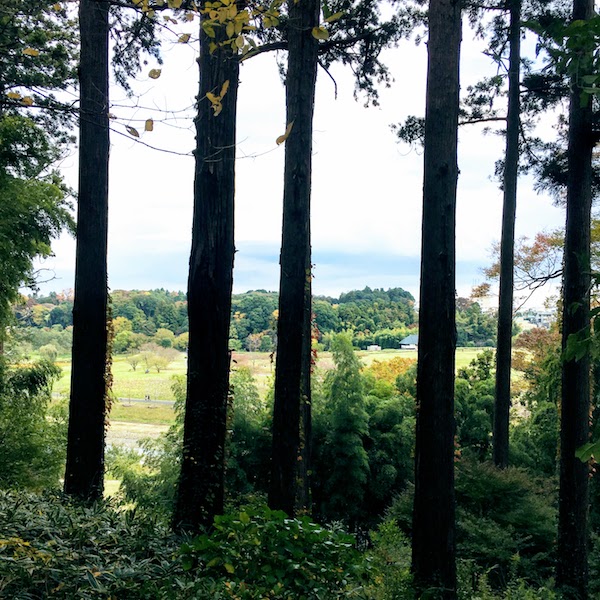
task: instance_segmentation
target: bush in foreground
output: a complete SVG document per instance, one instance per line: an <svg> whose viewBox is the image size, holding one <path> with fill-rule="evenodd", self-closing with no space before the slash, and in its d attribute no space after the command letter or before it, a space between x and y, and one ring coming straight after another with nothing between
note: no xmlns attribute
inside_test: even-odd
<svg viewBox="0 0 600 600"><path fill-rule="evenodd" d="M261 508L251 512L238 512L218 518L211 533L187 540L175 536L159 523L131 512L120 511L110 504L87 507L75 504L57 494L40 496L24 493L0 492L0 598L116 598L120 600L149 599L279 599L308 600L346 598L366 598L363 583L370 574L369 564L354 547L354 538L343 533L313 524L307 518L289 519L282 513Z"/></svg>

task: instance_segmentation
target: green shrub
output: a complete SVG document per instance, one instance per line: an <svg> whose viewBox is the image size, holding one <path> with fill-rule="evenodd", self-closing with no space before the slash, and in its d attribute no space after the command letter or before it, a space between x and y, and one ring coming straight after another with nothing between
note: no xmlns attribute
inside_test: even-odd
<svg viewBox="0 0 600 600"><path fill-rule="evenodd" d="M215 518L213 532L198 537L183 546L181 552L184 568L200 574L206 574L233 592L231 596L242 599L285 598L304 600L327 598L360 597L363 592L362 583L370 569L354 546L354 538L340 531L328 529L313 523L306 517L290 519L283 512L262 508L253 513L244 511Z"/></svg>
<svg viewBox="0 0 600 600"><path fill-rule="evenodd" d="M468 580L472 582L472 592L476 591L482 576L496 589L506 589L510 582L519 578L536 586L543 585L553 573L553 558L556 528L555 492L552 482L537 480L525 470L513 468L498 470L491 464L463 458L457 465L456 475L457 527L457 555L470 568ZM415 486L410 487L394 501L388 512L388 516L396 520L404 532L410 533L412 522L412 502Z"/></svg>
<svg viewBox="0 0 600 600"><path fill-rule="evenodd" d="M372 549L369 553L372 560L373 574L372 578L373 582L369 590L369 597L384 600L390 599L397 600L413 600L414 592L411 586L412 579L411 574L411 554L410 541L402 532L394 520L385 520L371 533Z"/></svg>
<svg viewBox="0 0 600 600"><path fill-rule="evenodd" d="M42 489L46 487L57 487L60 473L63 469L66 443L67 417L66 406L62 404L50 405L52 383L60 375L60 369L53 364L46 361L18 368L9 368L0 358L0 488L15 488Z"/></svg>

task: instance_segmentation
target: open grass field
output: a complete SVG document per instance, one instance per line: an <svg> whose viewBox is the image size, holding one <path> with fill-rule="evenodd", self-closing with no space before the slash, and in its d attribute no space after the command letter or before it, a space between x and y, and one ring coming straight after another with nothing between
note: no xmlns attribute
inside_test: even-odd
<svg viewBox="0 0 600 600"><path fill-rule="evenodd" d="M171 388L174 375L185 375L186 365L185 355L181 353L177 360L170 364L168 368L158 373L154 370L147 372L140 366L134 371L127 361L127 356L116 356L113 361L114 393L119 399L128 398L158 400L175 400ZM232 368L248 367L256 380L261 395L265 395L274 376L274 366L269 353L259 352L234 352L232 358ZM364 365L368 366L374 361L386 361L398 356L416 359L418 353L414 350L383 350L374 352L358 351L358 355ZM126 406L127 402L115 406L114 417L123 420L130 415L137 422L143 422L141 405L136 403ZM54 392L65 396L69 394L71 367L69 360L61 360L57 362L63 371L61 378L55 385ZM456 355L456 368L465 367L481 352L482 348L458 348ZM151 409L157 416L147 422L171 422L172 409L163 405L150 404ZM332 355L328 352L322 352L318 354L317 369L328 370L333 368Z"/></svg>
<svg viewBox="0 0 600 600"><path fill-rule="evenodd" d="M157 402L157 400L175 400L171 388L173 375L185 375L185 357L182 353L177 361L173 362L167 369L158 373L154 371L146 373L144 368L139 367L134 372L124 356L116 356L113 361L114 391L117 397L124 399L114 403L111 412L107 440L109 444L118 444L133 448L141 438L156 437L167 430L168 426L173 423L175 416L173 405ZM274 366L268 353L237 352L232 355L232 368L248 367L255 378L261 397L265 396L274 376ZM383 362L398 356L417 359L417 352L413 350L383 350L375 352L361 351L357 353L363 365L368 366L375 360ZM63 370L62 377L55 386L54 392L66 396L69 392L71 365L68 359L57 361ZM468 365L482 350L481 348L458 348L456 355L456 363L457 369ZM317 368L324 370L332 369L334 365L330 352L321 352L318 356ZM127 398L143 399L146 395L150 397L150 402L128 402Z"/></svg>

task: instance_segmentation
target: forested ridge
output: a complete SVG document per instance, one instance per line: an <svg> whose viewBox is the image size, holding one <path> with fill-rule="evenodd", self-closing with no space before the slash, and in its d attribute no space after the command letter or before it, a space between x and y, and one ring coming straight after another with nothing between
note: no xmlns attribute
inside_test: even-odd
<svg viewBox="0 0 600 600"><path fill-rule="evenodd" d="M337 297L316 296L313 300L313 319L318 342L329 350L332 334L351 331L353 346L364 349L373 344L386 348L400 348L400 342L409 335L417 333L415 302L411 294L401 288L384 290L367 288L346 292ZM186 295L182 292L170 292L166 290L132 291L115 290L111 294L111 310L118 327L113 344L117 352L131 351L158 335L158 343L168 338L180 350L186 348L185 337L179 337L188 332ZM234 350L274 351L276 345L276 328L278 304L278 293L261 290L232 295L230 347ZM26 297L14 307L16 334L25 339L29 336L38 349L45 334L25 329L52 330L59 339L62 330L72 327L72 297L68 291L44 296L39 295ZM494 346L496 321L493 311L483 311L477 300L458 299L457 330L459 346ZM64 351L69 342L59 342ZM173 333L173 339L164 331Z"/></svg>
<svg viewBox="0 0 600 600"><path fill-rule="evenodd" d="M587 600L600 597L600 486L596 458L600 452L599 235L593 208L599 189L600 19L591 0L477 2L348 0L139 0L1 1L0 12L0 598L323 600L350 598L369 600ZM317 74L323 71L335 83L333 65L350 67L356 95L368 105L380 104L379 88L395 79L385 57L425 38L428 53L424 113L392 126L399 141L422 147L423 170L419 301L402 288L353 290L336 297L313 296L312 215L313 167L321 157L313 148ZM163 56L174 46L194 46L195 84L191 242L187 290L109 290L109 148L116 131L149 150L155 125L174 124L180 114L146 106L137 95L137 76L156 82L169 67ZM236 171L240 72L242 62L275 52L285 88L285 119L274 145L283 145L280 289L232 294L236 235ZM459 175L459 128L488 125L507 142L495 168L504 196L501 239L486 278L500 281L498 312L483 310L477 299L493 292L489 281L475 288L470 298L457 298ZM539 233L532 242L515 239L519 175L530 172L537 188L566 209L564 229ZM52 256L52 243L62 232L76 234L74 291L39 295L44 274L35 261ZM519 331L514 314L533 293L553 280L562 283L542 326ZM461 86L461 43L467 34L479 38L489 68L474 85ZM72 150L76 132L79 173L76 199L59 169ZM143 175L154 180L163 164L157 159Z"/></svg>

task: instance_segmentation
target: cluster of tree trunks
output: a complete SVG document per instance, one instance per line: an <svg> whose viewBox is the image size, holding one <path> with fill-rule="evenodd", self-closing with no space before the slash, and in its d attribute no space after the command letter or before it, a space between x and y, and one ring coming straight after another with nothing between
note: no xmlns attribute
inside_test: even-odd
<svg viewBox="0 0 600 600"><path fill-rule="evenodd" d="M455 246L461 4L455 0L430 0L424 168L419 357L417 379L417 423L412 567L417 591L446 599L456 599L454 467ZM200 26L200 75L196 136L193 230L188 290L189 336L187 391L182 462L173 523L175 528L196 531L211 524L214 516L223 511L225 455L230 359L228 347L234 251L234 196L236 109L240 59L227 43L211 48L213 41ZM312 129L319 44L313 32L319 23L320 4L315 0L288 2L286 99L288 135L286 145L277 364L276 368L270 506L290 513L309 508L311 316L311 265L310 212ZM109 154L108 99L108 0L82 0L79 8L81 43L80 161L72 377L65 492L87 501L101 498L103 488L104 437L106 413L108 160ZM587 350L580 358L564 357L562 381L560 482L557 585L566 598L587 599L587 546L588 466L577 459L574 452L589 439L590 362ZM570 100L566 237L565 241L562 327L565 352L575 337L590 329L590 231L593 134L591 100L581 102L580 78L573 78ZM494 444L494 461L499 468L507 467L514 270L514 240L519 149L521 1L510 0L510 57L502 235ZM587 20L593 16L592 0L573 0L573 19ZM208 98L220 94L220 110Z"/></svg>

